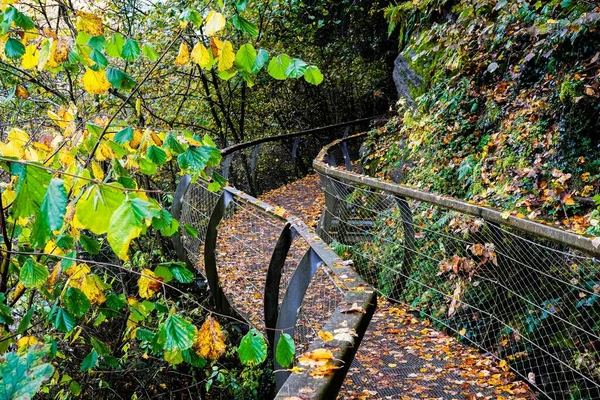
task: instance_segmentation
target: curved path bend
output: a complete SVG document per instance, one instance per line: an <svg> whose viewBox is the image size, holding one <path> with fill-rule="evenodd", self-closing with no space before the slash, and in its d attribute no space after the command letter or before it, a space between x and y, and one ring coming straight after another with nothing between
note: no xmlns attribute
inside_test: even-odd
<svg viewBox="0 0 600 400"><path fill-rule="evenodd" d="M427 320L421 320L405 306L391 304L382 297L339 395L338 399L497 399L526 399L535 398L524 383L514 381L514 377L507 367L500 365L492 356L479 354L475 349L463 345L451 337L430 327ZM260 328L261 324L260 309L252 299L262 297L258 288L264 287L263 274L259 272L268 262L270 243L276 240L280 227L268 220L258 220L251 210L240 208L234 217L224 220L220 229L218 256L221 261L220 271L225 292L232 295L228 298L247 299L245 303L235 304L239 311ZM315 227L324 207L324 197L320 182L315 174L264 194L260 199L276 207L280 207L303 219L308 226ZM308 316L322 313L326 317L338 305L339 298L336 286L344 284L322 274L315 276L315 296L325 296L332 299L318 310L308 310ZM319 323L307 324L307 330L300 333L308 343L318 333ZM287 261L291 264L297 262L306 249L301 242L291 252ZM299 339L300 348L297 354L301 353L303 340ZM262 250L259 243L267 243Z"/></svg>

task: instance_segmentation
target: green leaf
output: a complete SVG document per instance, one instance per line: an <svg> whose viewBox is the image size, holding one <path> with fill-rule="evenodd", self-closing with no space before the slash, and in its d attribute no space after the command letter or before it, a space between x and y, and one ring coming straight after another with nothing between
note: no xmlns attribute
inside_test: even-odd
<svg viewBox="0 0 600 400"><path fill-rule="evenodd" d="M90 57L96 64L102 68L106 68L107 64L108 66L108 61L106 57L99 51L95 49L91 52Z"/></svg>
<svg viewBox="0 0 600 400"><path fill-rule="evenodd" d="M291 62L291 58L285 54L281 54L272 59L271 60L268 67L268 72L270 76L277 80L284 80L287 78L286 71L289 66Z"/></svg>
<svg viewBox="0 0 600 400"><path fill-rule="evenodd" d="M121 294L117 295L117 294L113 292L106 296L106 301L105 303L108 308L112 310L117 311L121 310L126 303L125 295Z"/></svg>
<svg viewBox="0 0 600 400"><path fill-rule="evenodd" d="M149 146L147 152L147 156L151 161L159 166L161 166L165 163L167 159L167 155L165 151L158 147L154 145L150 145L152 146Z"/></svg>
<svg viewBox="0 0 600 400"><path fill-rule="evenodd" d="M199 147L190 147L183 153L179 155L177 159L179 164L182 169L190 171L194 173L199 173L203 171L205 167L213 167L218 165L221 160L221 156L220 152L217 148L210 146L201 146Z"/></svg>
<svg viewBox="0 0 600 400"><path fill-rule="evenodd" d="M251 72L254 74L258 73L264 66L269 59L269 55L267 51L261 48L258 52Z"/></svg>
<svg viewBox="0 0 600 400"><path fill-rule="evenodd" d="M43 249L47 242L48 238L52 236L52 231L60 230L63 224L67 205L67 193L62 179L53 178L50 182L41 204L39 213L36 218L32 233L33 241L34 245Z"/></svg>
<svg viewBox="0 0 600 400"><path fill-rule="evenodd" d="M116 68L108 67L106 70L106 76L108 80L114 88L119 89L128 90L133 88L136 84L135 80L130 76L124 72Z"/></svg>
<svg viewBox="0 0 600 400"><path fill-rule="evenodd" d="M90 37L86 44L93 49L99 51L97 52L101 52L104 48L106 44L106 38L103 36L92 36L94 37Z"/></svg>
<svg viewBox="0 0 600 400"><path fill-rule="evenodd" d="M35 28L35 24L29 17L12 6L9 6L4 12L4 22L9 23L14 21L15 25L25 30L31 30Z"/></svg>
<svg viewBox="0 0 600 400"><path fill-rule="evenodd" d="M196 27L200 27L202 23L202 18L200 14L197 10L190 8L186 8L182 13L179 20L183 21L192 22Z"/></svg>
<svg viewBox="0 0 600 400"><path fill-rule="evenodd" d="M98 241L91 237L81 234L79 239L80 243L85 251L90 254L95 255L96 255L100 252L101 245Z"/></svg>
<svg viewBox="0 0 600 400"><path fill-rule="evenodd" d="M197 353L190 349L189 349L182 352L182 356L184 361L189 364L197 368L203 368L206 364L206 360L198 355Z"/></svg>
<svg viewBox="0 0 600 400"><path fill-rule="evenodd" d="M85 357L81 363L80 370L83 371L88 371L95 367L97 365L98 361L98 354L96 350L94 349Z"/></svg>
<svg viewBox="0 0 600 400"><path fill-rule="evenodd" d="M143 54L152 62L156 62L158 60L159 56L154 47L150 44L147 43L143 45L142 50Z"/></svg>
<svg viewBox="0 0 600 400"><path fill-rule="evenodd" d="M123 36L119 33L115 33L107 43L106 42L105 48L106 54L112 57L120 58L124 48L125 40Z"/></svg>
<svg viewBox="0 0 600 400"><path fill-rule="evenodd" d="M258 37L259 32L258 27L249 21L237 14L232 17L232 22L235 28L249 35L254 38Z"/></svg>
<svg viewBox="0 0 600 400"><path fill-rule="evenodd" d="M84 315L90 309L91 305L89 300L86 296L82 291L78 289L73 287L69 287L66 292L64 300L65 305L68 311L76 317L80 317Z"/></svg>
<svg viewBox="0 0 600 400"><path fill-rule="evenodd" d="M139 237L142 231L144 214L136 205L136 199L123 201L119 207L115 211L110 219L107 237L108 242L115 253L121 260L128 260L128 251L130 243L133 239Z"/></svg>
<svg viewBox="0 0 600 400"><path fill-rule="evenodd" d="M295 344L293 338L289 334L283 333L279 338L276 350L276 359L278 364L284 368L288 368L292 363L294 359L295 351Z"/></svg>
<svg viewBox="0 0 600 400"><path fill-rule="evenodd" d="M39 286L45 282L49 274L47 268L43 265L36 262L31 258L27 258L27 259L21 269L19 277L20 281L25 287L29 288Z"/></svg>
<svg viewBox="0 0 600 400"><path fill-rule="evenodd" d="M257 53L252 44L245 44L240 47L236 54L235 61L235 66L239 69L249 73L251 73L256 59Z"/></svg>
<svg viewBox="0 0 600 400"><path fill-rule="evenodd" d="M196 329L189 321L175 314L169 316L166 320L160 327L160 336L165 339L164 346L164 350L171 351L184 350L188 349L193 345Z"/></svg>
<svg viewBox="0 0 600 400"><path fill-rule="evenodd" d="M167 210L163 209L152 219L152 227L160 231L162 236L171 236L178 231L179 225L178 221L174 219L170 213Z"/></svg>
<svg viewBox="0 0 600 400"><path fill-rule="evenodd" d="M56 237L56 243L57 247L63 250L73 249L74 245L74 241L73 237L67 234L63 234Z"/></svg>
<svg viewBox="0 0 600 400"><path fill-rule="evenodd" d="M113 139L114 141L115 142L119 144L123 144L128 142L132 140L134 136L134 132L132 128L128 126L122 129L116 133Z"/></svg>
<svg viewBox="0 0 600 400"><path fill-rule="evenodd" d="M12 319L11 313L12 309L6 303L6 298L4 294L5 293L0 293L0 323L8 325L12 325L14 322L13 317Z"/></svg>
<svg viewBox="0 0 600 400"><path fill-rule="evenodd" d="M0 399L10 399L27 400L32 399L43 383L52 377L54 373L54 368L50 363L43 362L43 358L49 355L51 346L42 346L36 345L29 348L27 353L20 356L18 354L11 352L4 355L4 360L0 364Z"/></svg>
<svg viewBox="0 0 600 400"><path fill-rule="evenodd" d="M238 349L238 353L241 363L245 366L256 366L262 364L265 360L267 356L267 344L263 335L256 328L252 328L242 339Z"/></svg>
<svg viewBox="0 0 600 400"><path fill-rule="evenodd" d="M184 229L187 234L193 238L198 238L199 234L199 232L192 226L188 224L184 224Z"/></svg>
<svg viewBox="0 0 600 400"><path fill-rule="evenodd" d="M129 37L125 43L122 50L121 55L126 61L131 62L135 61L138 57L140 55L141 51L137 42Z"/></svg>
<svg viewBox="0 0 600 400"><path fill-rule="evenodd" d="M29 310L23 317L18 326L17 330L17 334L22 334L26 331L30 324L32 317L34 313L34 309L33 307L29 309Z"/></svg>
<svg viewBox="0 0 600 400"><path fill-rule="evenodd" d="M185 151L184 147L180 144L175 135L171 133L169 133L166 137L163 144L163 147L168 150L172 153L178 155L184 152Z"/></svg>
<svg viewBox="0 0 600 400"><path fill-rule="evenodd" d="M12 213L14 218L29 217L37 214L39 211L46 192L46 189L51 179L51 175L46 171L31 165L12 164L11 169L12 173L18 176L18 180L16 190L16 197L11 208Z"/></svg>
<svg viewBox="0 0 600 400"><path fill-rule="evenodd" d="M183 263L178 265L173 265L170 267L170 271L176 280L182 283L191 283L194 279L194 273L188 269Z"/></svg>
<svg viewBox="0 0 600 400"><path fill-rule="evenodd" d="M62 308L57 308L52 321L55 328L62 332L68 333L72 330L76 323L76 319L66 310Z"/></svg>
<svg viewBox="0 0 600 400"><path fill-rule="evenodd" d="M76 210L75 214L79 222L87 229L96 234L102 234L107 233L109 226L111 217L113 214L125 200L125 195L118 184L113 184L109 186L105 185L93 185L89 187L79 200L76 206Z"/></svg>
<svg viewBox="0 0 600 400"><path fill-rule="evenodd" d="M164 283L168 283L173 280L173 275L172 275L168 266L161 264L159 264L155 269L154 271L155 275L162 278L162 282Z"/></svg>
<svg viewBox="0 0 600 400"><path fill-rule="evenodd" d="M92 336L90 336L90 341L93 347L97 352L100 356L104 356L110 354L111 350L109 346L105 343L98 339Z"/></svg>
<svg viewBox="0 0 600 400"><path fill-rule="evenodd" d="M323 81L324 77L318 67L314 66L311 66L307 67L304 73L304 77L305 81L314 85L318 85Z"/></svg>
<svg viewBox="0 0 600 400"><path fill-rule="evenodd" d="M294 58L290 63L288 67L285 72L288 77L293 78L298 78L303 76L307 68L308 64L302 60L300 59Z"/></svg>
<svg viewBox="0 0 600 400"><path fill-rule="evenodd" d="M138 328L136 331L136 339L137 339L141 341L148 341L148 342L152 341L155 335L152 331L142 328Z"/></svg>

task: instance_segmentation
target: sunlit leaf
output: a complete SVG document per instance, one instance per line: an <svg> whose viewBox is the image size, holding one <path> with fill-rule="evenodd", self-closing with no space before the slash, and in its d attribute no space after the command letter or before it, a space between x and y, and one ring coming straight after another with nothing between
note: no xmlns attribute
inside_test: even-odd
<svg viewBox="0 0 600 400"><path fill-rule="evenodd" d="M236 55L233 49L232 43L229 41L225 41L222 48L219 56L218 67L218 71L227 71L233 67L235 59L236 59Z"/></svg>
<svg viewBox="0 0 600 400"><path fill-rule="evenodd" d="M226 349L225 339L219 323L213 318L209 316L198 331L195 337L194 344L194 350L204 358L216 360L224 354Z"/></svg>
<svg viewBox="0 0 600 400"><path fill-rule="evenodd" d="M88 67L82 77L82 84L84 88L88 93L93 94L103 94L107 92L111 85L107 78L104 70L100 70L96 71Z"/></svg>
<svg viewBox="0 0 600 400"><path fill-rule="evenodd" d="M223 14L211 10L206 19L206 22L204 28L204 34L209 37L213 36L225 27L226 20Z"/></svg>
<svg viewBox="0 0 600 400"><path fill-rule="evenodd" d="M281 54L272 59L269 63L268 69L269 75L278 80L284 80L287 78L286 71L289 66L291 62L291 58L285 54Z"/></svg>
<svg viewBox="0 0 600 400"><path fill-rule="evenodd" d="M188 45L184 42L183 41L180 45L178 54L174 62L174 65L179 66L183 66L188 64L190 56L189 55L189 49Z"/></svg>

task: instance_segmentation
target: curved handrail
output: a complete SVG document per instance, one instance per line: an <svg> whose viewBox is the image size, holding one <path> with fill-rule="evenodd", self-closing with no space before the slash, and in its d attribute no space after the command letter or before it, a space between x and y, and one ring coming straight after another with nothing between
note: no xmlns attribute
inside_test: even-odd
<svg viewBox="0 0 600 400"><path fill-rule="evenodd" d="M505 212L489 207L475 205L453 197L441 195L404 185L393 183L347 170L342 170L328 164L327 160L332 150L337 146L347 142L365 137L367 133L363 132L352 136L336 140L323 148L313 163L313 168L319 173L347 182L369 186L397 196L412 198L484 219L491 222L512 227L531 234L562 244L572 247L596 257L600 255L600 248L590 238L527 219L505 214Z"/></svg>
<svg viewBox="0 0 600 400"><path fill-rule="evenodd" d="M221 288L218 274L215 247L218 226L229 203L234 200L254 208L258 211L285 224L271 257L265 287L264 307L265 323L272 348L276 349L279 338L282 333L293 335L301 305L309 285L319 265L326 266L330 272L344 282L347 291L341 303L325 323L322 329L333 331L342 324L357 334L353 342L333 340L327 343L327 348L332 351L336 368L331 375L319 379L312 377L310 368L300 373L290 374L281 370L274 358L278 391L277 398L283 399L297 393L301 387L310 387L311 391L307 399L328 399L336 396L373 315L377 300L376 292L314 232L297 217L278 213L275 208L231 186L225 186L222 191L215 207L211 210L206 231L204 250L204 265L211 292L220 313L237 318L241 317ZM309 249L295 270L280 305L279 303L281 271L293 237L300 237L309 245ZM244 143L222 150L222 155L231 156L236 152L262 143L314 134L326 130L372 120L379 117L371 117L315 129ZM187 176L183 176L174 196L172 211L175 218L180 220L182 211L182 204L192 180ZM192 266L180 235L176 235L173 239L179 258ZM348 313L343 311L355 302L365 313ZM326 346L322 339L318 338L309 345L309 351Z"/></svg>

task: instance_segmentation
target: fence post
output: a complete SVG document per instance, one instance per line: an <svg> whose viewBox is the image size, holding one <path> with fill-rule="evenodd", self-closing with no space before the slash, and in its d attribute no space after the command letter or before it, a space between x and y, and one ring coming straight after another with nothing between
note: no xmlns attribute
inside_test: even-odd
<svg viewBox="0 0 600 400"><path fill-rule="evenodd" d="M206 277L216 306L220 313L237 318L240 317L230 304L223 291L220 285L216 260L216 246L218 231L218 226L224 216L226 208L233 199L232 194L224 190L211 214L207 228L204 250L204 257Z"/></svg>
<svg viewBox="0 0 600 400"><path fill-rule="evenodd" d="M307 251L296 268L293 274L281 304L276 326L273 349L276 349L280 337L282 333L286 333L293 337L299 312L306 292L313 277L322 261L316 252L311 247ZM284 371L276 373L276 389L279 391L291 373ZM282 368L274 357L274 370L281 370Z"/></svg>
<svg viewBox="0 0 600 400"><path fill-rule="evenodd" d="M265 326L267 330L267 336L273 351L275 351L274 342L276 324L277 324L279 302L280 284L283 268L294 237L294 232L289 221L285 225L280 235L272 254L266 279L264 295L264 312Z"/></svg>
<svg viewBox="0 0 600 400"><path fill-rule="evenodd" d="M171 215L178 221L180 221L183 204L183 200L190 186L191 180L191 176L189 175L182 176L178 185L177 186L173 199L173 203L171 207ZM188 267L193 267L193 263L190 261L186 251L179 231L173 235L172 240L173 245L179 260L185 262Z"/></svg>
<svg viewBox="0 0 600 400"><path fill-rule="evenodd" d="M408 203L405 197L401 196L393 196L399 208L402 222L404 236L405 248L401 273L396 280L394 287L391 294L393 299L399 299L400 295L404 289L407 279L410 274L412 267L415 249L415 237L413 217Z"/></svg>

